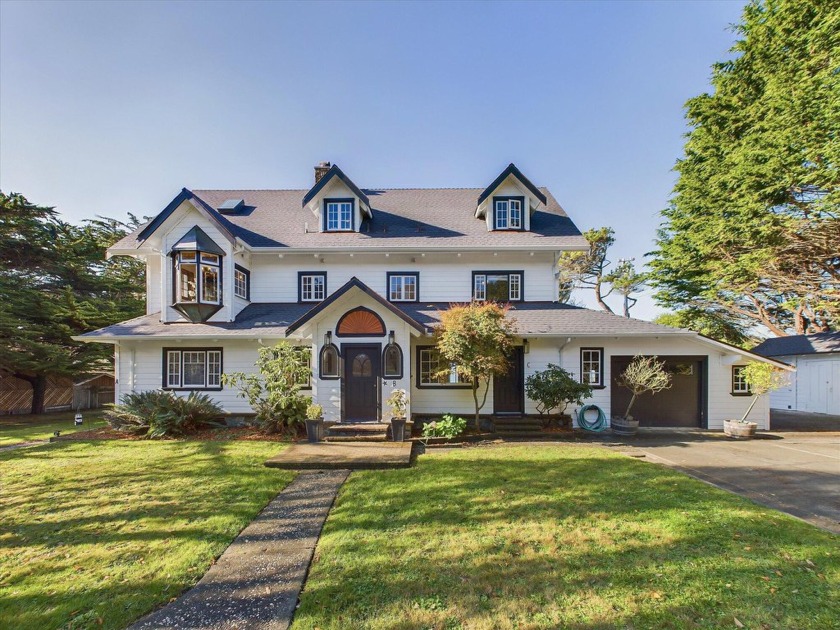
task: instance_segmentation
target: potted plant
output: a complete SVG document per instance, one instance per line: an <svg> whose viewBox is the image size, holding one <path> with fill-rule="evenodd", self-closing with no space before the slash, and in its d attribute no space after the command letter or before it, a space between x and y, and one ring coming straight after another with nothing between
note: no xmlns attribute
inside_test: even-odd
<svg viewBox="0 0 840 630"><path fill-rule="evenodd" d="M638 396L645 393L655 394L671 387L671 376L666 370L664 361L660 362L656 356L648 357L637 355L619 377L618 384L630 390L632 397L623 416L613 416L610 423L612 431L618 435L631 436L637 434L639 422L630 415L633 404Z"/></svg>
<svg viewBox="0 0 840 630"><path fill-rule="evenodd" d="M724 421L724 435L737 439L749 439L755 436L757 428L757 423L748 421L747 418L759 398L777 389L786 383L786 376L782 371L766 363L750 362L743 370L743 377L753 395L752 400L746 411L740 420L730 419Z"/></svg>
<svg viewBox="0 0 840 630"><path fill-rule="evenodd" d="M402 389L394 389L386 402L391 411L391 434L393 440L399 442L404 441L406 418L406 412L409 400L406 390Z"/></svg>
<svg viewBox="0 0 840 630"><path fill-rule="evenodd" d="M535 372L526 379L525 388L528 398L534 401L536 408L540 415L544 416L543 423L544 428L548 428L551 424L552 418L552 411L557 410L559 414L563 414L570 403L581 405L584 399L591 397L592 393L591 387L585 383L581 383L568 372L555 364L548 364L546 370Z"/></svg>
<svg viewBox="0 0 840 630"><path fill-rule="evenodd" d="M323 407L319 404L315 403L311 403L307 406L306 413L306 424L307 438L310 443L317 443L323 438Z"/></svg>

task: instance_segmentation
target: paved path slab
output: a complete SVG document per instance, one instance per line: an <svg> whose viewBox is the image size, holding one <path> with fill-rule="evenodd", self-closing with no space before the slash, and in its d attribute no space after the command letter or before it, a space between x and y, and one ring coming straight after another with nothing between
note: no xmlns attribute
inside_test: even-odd
<svg viewBox="0 0 840 630"><path fill-rule="evenodd" d="M132 625L130 630L173 629L218 630L237 629L286 630L290 623L323 525L339 489L349 474L349 470L303 472L284 490L244 529L195 587L176 600Z"/></svg>
<svg viewBox="0 0 840 630"><path fill-rule="evenodd" d="M406 468L410 466L412 444L408 442L320 442L315 444L307 443L298 443L284 449L278 454L265 462L265 466L287 469L373 469Z"/></svg>

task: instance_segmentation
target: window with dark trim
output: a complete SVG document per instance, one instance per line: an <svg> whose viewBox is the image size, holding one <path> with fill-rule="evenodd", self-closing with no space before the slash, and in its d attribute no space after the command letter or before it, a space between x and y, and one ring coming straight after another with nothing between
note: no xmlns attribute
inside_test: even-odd
<svg viewBox="0 0 840 630"><path fill-rule="evenodd" d="M186 390L200 389L213 390L221 390L222 358L222 348L185 348L181 349L163 348L163 389Z"/></svg>
<svg viewBox="0 0 840 630"><path fill-rule="evenodd" d="M332 231L354 231L354 212L355 200L351 198L346 199L324 199L324 230L329 232Z"/></svg>
<svg viewBox="0 0 840 630"><path fill-rule="evenodd" d="M327 280L327 272L309 272L303 271L298 273L298 302L319 302L324 300L326 296Z"/></svg>
<svg viewBox="0 0 840 630"><path fill-rule="evenodd" d="M471 388L470 384L457 372L455 364L450 364L450 370L442 371L445 361L435 346L417 346L417 388Z"/></svg>
<svg viewBox="0 0 840 630"><path fill-rule="evenodd" d="M735 396L747 396L751 395L751 391L745 377L745 366L732 366L731 377L731 394Z"/></svg>
<svg viewBox="0 0 840 630"><path fill-rule="evenodd" d="M419 299L419 272L387 272L388 299L392 302L417 302Z"/></svg>
<svg viewBox="0 0 840 630"><path fill-rule="evenodd" d="M401 347L393 341L385 346L383 353L383 358L382 362L383 368L383 378L390 379L401 379L403 376L403 353Z"/></svg>
<svg viewBox="0 0 840 630"><path fill-rule="evenodd" d="M604 387L604 352L603 348L581 348L580 355L580 382L595 388Z"/></svg>
<svg viewBox="0 0 840 630"><path fill-rule="evenodd" d="M473 299L477 301L489 301L504 302L523 301L523 271L512 272L506 271L473 271Z"/></svg>
<svg viewBox="0 0 840 630"><path fill-rule="evenodd" d="M493 224L495 230L522 230L524 226L523 210L525 201L524 197L494 197L493 201L494 205L494 211Z"/></svg>
<svg viewBox="0 0 840 630"><path fill-rule="evenodd" d="M332 379L336 379L340 377L340 354L338 349L334 344L330 343L322 346L319 357L319 374L320 378L325 380Z"/></svg>
<svg viewBox="0 0 840 630"><path fill-rule="evenodd" d="M250 272L246 269L237 264L236 263L234 271L234 296L247 300L250 300Z"/></svg>

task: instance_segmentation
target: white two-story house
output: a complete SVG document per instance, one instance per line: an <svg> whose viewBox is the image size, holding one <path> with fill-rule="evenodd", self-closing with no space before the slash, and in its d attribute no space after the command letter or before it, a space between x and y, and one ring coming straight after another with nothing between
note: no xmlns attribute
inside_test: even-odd
<svg viewBox="0 0 840 630"><path fill-rule="evenodd" d="M159 388L182 392L205 390L231 414L248 414L248 403L220 382L225 371L253 371L258 349L284 339L312 350L311 395L324 407L326 420L359 422L383 419L383 402L396 387L410 391L410 411L414 416L447 413L469 414L474 409L470 388L456 377L440 378L440 360L431 334L441 312L454 303L491 300L510 304L519 336L508 374L492 381L483 414L528 414L536 411L523 389L526 377L555 362L595 388L591 402L609 414L622 412L629 396L614 381L635 354L659 355L673 374L672 389L638 401L633 412L643 425L721 428L724 419L740 417L749 402L739 369L750 360L773 362L691 332L558 303L557 258L563 251L587 249L587 241L550 192L534 184L512 164L484 187L464 189L363 189L336 166L325 163L315 168L315 182L310 190L184 190L150 222L110 248L109 256L133 256L147 265L147 315L83 335L83 341L114 344L116 361L116 395ZM768 402L761 400L750 417L768 428Z"/></svg>

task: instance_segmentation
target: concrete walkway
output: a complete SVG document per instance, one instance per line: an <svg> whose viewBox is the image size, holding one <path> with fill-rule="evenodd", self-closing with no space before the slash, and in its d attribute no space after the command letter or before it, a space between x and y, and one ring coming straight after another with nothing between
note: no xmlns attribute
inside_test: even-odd
<svg viewBox="0 0 840 630"><path fill-rule="evenodd" d="M131 630L170 629L220 630L235 629L284 630L289 627L323 525L341 486L349 475L349 470L303 472L284 490L244 529L195 587L170 604L142 619L132 626Z"/></svg>

